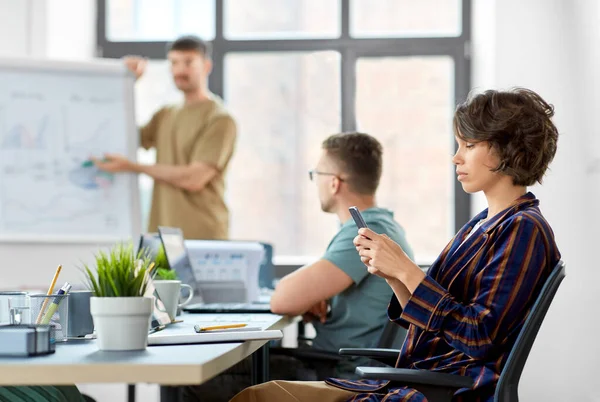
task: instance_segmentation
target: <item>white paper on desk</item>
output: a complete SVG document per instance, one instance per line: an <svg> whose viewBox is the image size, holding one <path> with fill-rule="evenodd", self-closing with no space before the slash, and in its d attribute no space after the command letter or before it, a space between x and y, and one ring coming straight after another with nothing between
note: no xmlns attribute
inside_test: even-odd
<svg viewBox="0 0 600 402"><path fill-rule="evenodd" d="M265 330L264 331L228 332L202 333L175 333L171 334L162 332L155 333L148 336L148 346L163 345L186 344L218 343L227 342L242 342L250 340L271 340L280 339L284 336L281 330Z"/></svg>
<svg viewBox="0 0 600 402"><path fill-rule="evenodd" d="M201 283L214 283L215 285L229 283L235 286L235 283L242 283L246 291L246 302L258 301L260 292L258 284L260 267L264 257L264 247L257 242L202 240L186 240L185 244L190 256L192 266L196 280Z"/></svg>

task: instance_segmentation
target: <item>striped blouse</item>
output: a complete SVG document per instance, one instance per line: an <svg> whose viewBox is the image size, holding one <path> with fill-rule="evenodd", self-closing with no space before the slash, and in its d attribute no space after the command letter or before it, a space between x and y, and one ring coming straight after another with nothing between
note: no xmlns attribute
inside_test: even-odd
<svg viewBox="0 0 600 402"><path fill-rule="evenodd" d="M463 227L450 242L429 269L425 278L412 295L403 310L394 295L388 307L389 319L409 329L395 367L419 369L470 376L476 381L472 389L461 389L454 395L453 401L492 401L498 378L530 309L552 269L561 258L551 228L539 210L539 202L532 193L527 193L515 201L510 207L483 223L472 236L468 236L475 224L487 216L487 210L482 211ZM416 390L389 381L327 379L327 384L360 392L350 401L426 402L426 398Z"/></svg>

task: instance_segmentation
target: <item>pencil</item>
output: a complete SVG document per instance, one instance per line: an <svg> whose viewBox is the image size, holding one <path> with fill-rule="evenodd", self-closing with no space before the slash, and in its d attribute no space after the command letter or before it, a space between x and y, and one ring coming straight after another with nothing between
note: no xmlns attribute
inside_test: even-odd
<svg viewBox="0 0 600 402"><path fill-rule="evenodd" d="M238 328L242 328L248 325L249 324L229 324L231 325L226 325L212 326L199 328L198 331L205 331L218 330L227 329Z"/></svg>
<svg viewBox="0 0 600 402"><path fill-rule="evenodd" d="M47 297L53 294L55 285L56 285L57 280L62 268L62 265L59 265L55 273L47 293ZM37 318L36 320L36 324L40 324L40 322L48 303L49 303L49 298L45 298Z"/></svg>

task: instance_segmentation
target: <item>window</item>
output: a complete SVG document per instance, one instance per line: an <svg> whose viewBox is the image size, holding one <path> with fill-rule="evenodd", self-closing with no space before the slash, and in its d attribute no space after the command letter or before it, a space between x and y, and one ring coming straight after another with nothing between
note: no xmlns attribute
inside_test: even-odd
<svg viewBox="0 0 600 402"><path fill-rule="evenodd" d="M453 98L454 64L451 57L384 57L380 58L360 58L357 63L356 117L358 130L370 133L377 137L384 147L384 167L378 195L378 204L394 210L396 220L404 227L411 244L415 245L420 256L432 261L445 245L454 229L452 222L452 176L449 172L454 139L449 135L454 104Z"/></svg>
<svg viewBox="0 0 600 402"><path fill-rule="evenodd" d="M98 45L105 57L121 57L127 54L141 54L155 60L136 88L139 123L145 122L160 105L179 99L165 62L165 45L179 34L194 33L212 41L214 65L209 84L211 90L222 98L238 122L239 132L237 147L228 175L227 201L231 211L231 236L236 239L254 239L273 243L278 256L321 256L337 227L336 218L321 211L314 184L308 180L307 173L318 161L322 139L338 131L365 131L377 137L384 145L384 173L378 194L378 205L390 208L404 228L419 262L430 264L453 233L470 218L470 200L455 179L451 158L454 148L451 120L455 105L466 97L469 88L470 62L465 50L470 39L470 2L466 0L212 0L99 0ZM142 200L146 201L144 214L149 206L151 181L142 178ZM140 158L152 162L153 152L140 152ZM180 22L192 18L188 26Z"/></svg>
<svg viewBox="0 0 600 402"><path fill-rule="evenodd" d="M231 53L225 60L225 97L231 111L238 121L239 132L236 154L230 169L229 182L236 184L228 186L228 203L232 212L231 221L231 237L241 239L256 239L275 242L278 252L284 255L317 255L336 232L335 220L324 218L319 205L315 184L308 180L308 170L314 168L320 155L320 144L328 134L340 131L340 56L337 52L279 53Z"/></svg>
<svg viewBox="0 0 600 402"><path fill-rule="evenodd" d="M339 7L339 0L224 0L224 33L226 38L237 39L263 39L267 38L282 39L315 38L330 38L339 36L340 30Z"/></svg>
<svg viewBox="0 0 600 402"><path fill-rule="evenodd" d="M196 34L208 40L213 39L215 35L215 0L107 0L107 17L105 25L107 39L113 41L170 41L174 37L185 34Z"/></svg>
<svg viewBox="0 0 600 402"><path fill-rule="evenodd" d="M462 30L461 21L461 0L455 0L350 0L351 8L351 35L357 37L436 37L459 36Z"/></svg>

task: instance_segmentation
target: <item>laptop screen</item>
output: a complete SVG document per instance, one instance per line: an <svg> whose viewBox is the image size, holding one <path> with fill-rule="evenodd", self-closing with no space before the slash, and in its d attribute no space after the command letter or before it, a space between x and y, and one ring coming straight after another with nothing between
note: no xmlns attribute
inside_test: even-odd
<svg viewBox="0 0 600 402"><path fill-rule="evenodd" d="M188 252L185 246L183 232L178 228L158 226L158 230L165 252L166 257L170 267L172 270L176 271L178 278L182 283L190 285L194 290L194 297L200 296L200 292L193 270Z"/></svg>

